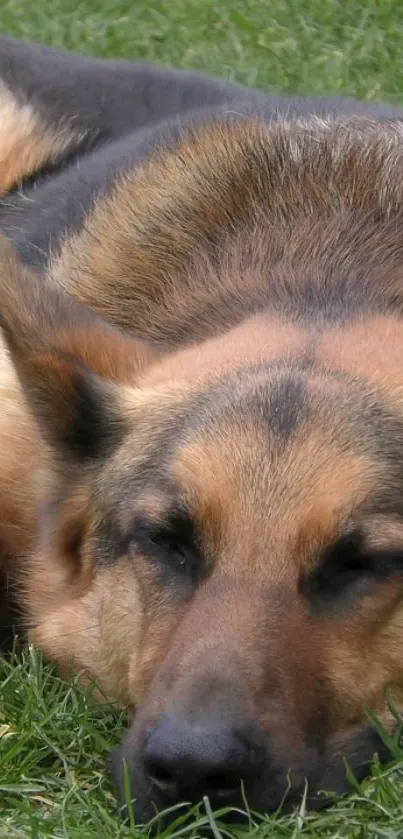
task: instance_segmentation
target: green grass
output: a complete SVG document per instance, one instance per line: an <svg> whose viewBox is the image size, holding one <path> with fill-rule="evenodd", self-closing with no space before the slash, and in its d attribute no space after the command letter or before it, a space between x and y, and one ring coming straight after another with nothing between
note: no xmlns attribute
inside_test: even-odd
<svg viewBox="0 0 403 839"><path fill-rule="evenodd" d="M0 839L102 839L144 836L149 832L121 822L105 768L108 753L119 741L124 730L125 716L111 707L102 707L92 701L91 694L59 680L49 665L44 665L39 654L28 648L10 661L2 661L0 667ZM357 788L352 796L342 799L320 814L305 813L303 807L291 816L269 817L259 827L252 821L241 835L258 839L324 839L332 837L339 839L397 839L403 836L403 750L397 751L395 764L383 769L376 765L373 778ZM178 820L164 837L196 837L210 820L202 806L183 821ZM218 817L218 829L226 836L236 835L226 828Z"/></svg>
<svg viewBox="0 0 403 839"><path fill-rule="evenodd" d="M403 101L403 3L399 0L267 0L80 0L0 0L0 26L2 30L27 39L37 39L56 46L104 56L111 55L129 58L142 55L164 63L197 68L255 85L290 91L325 93L348 93L367 98Z"/></svg>
<svg viewBox="0 0 403 839"><path fill-rule="evenodd" d="M192 67L262 87L286 91L349 94L364 98L403 102L403 2L395 0L223 0L0 0L0 28L5 33L99 56L145 57L170 65ZM124 725L123 716L111 708L101 708L74 685L65 685L30 649L13 661L0 663L0 839L103 839L138 835L138 828L122 825L105 771L106 755L120 739ZM403 751L400 763L386 769L376 768L374 778L320 815L301 812L288 817L270 817L258 828L251 823L246 833L259 839L315 839L397 839L403 836ZM196 836L209 820L203 808L186 823L175 824L170 836Z"/></svg>
<svg viewBox="0 0 403 839"><path fill-rule="evenodd" d="M105 768L108 753L119 741L124 730L125 716L113 708L96 704L89 691L85 692L73 684L67 685L56 676L49 665L44 665L39 654L28 648L0 666L0 839L60 839L104 839L148 835L148 831L121 822ZM261 839L324 839L332 837L339 839L396 839L403 836L403 750L397 750L395 765L384 768L375 765L374 778L357 788L352 796L342 799L320 814L305 813L303 807L291 816L272 816L258 826L252 821L239 835ZM178 820L163 837L196 837L209 822L209 814L201 807L183 820ZM224 836L234 836L218 816L217 825Z"/></svg>

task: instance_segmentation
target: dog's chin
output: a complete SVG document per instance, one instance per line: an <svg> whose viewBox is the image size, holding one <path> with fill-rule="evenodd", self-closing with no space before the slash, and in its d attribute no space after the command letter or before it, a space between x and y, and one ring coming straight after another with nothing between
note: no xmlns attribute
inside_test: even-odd
<svg viewBox="0 0 403 839"><path fill-rule="evenodd" d="M190 821L199 810L201 817L205 816L206 820L205 832L208 831L208 814L205 800L201 800L196 804L189 802L182 802L168 808L159 798L157 791L150 791L148 795L144 793L143 785L132 784L130 793L131 799L128 805L125 793L120 795L120 806L119 811L124 821L129 821L132 811L137 825L152 827L151 831L153 835L159 834L170 827L176 820L180 819L183 826L183 821L187 816ZM266 798L262 796L261 800L253 802L249 800L245 801L241 794L238 801L226 804L221 808L212 808L215 814L221 810L220 821L232 826L247 826L251 819L255 824L262 820L268 815L275 813L285 815L289 814L299 807L303 799L304 791L300 789L297 791L285 790L283 797L278 799L276 806L272 800L269 806ZM319 810L331 805L331 797L319 793L310 797L309 806L311 810Z"/></svg>

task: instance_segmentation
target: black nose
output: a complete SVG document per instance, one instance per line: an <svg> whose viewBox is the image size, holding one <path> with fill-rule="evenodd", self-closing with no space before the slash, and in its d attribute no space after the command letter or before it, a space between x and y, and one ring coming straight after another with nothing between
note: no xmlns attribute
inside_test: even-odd
<svg viewBox="0 0 403 839"><path fill-rule="evenodd" d="M146 745L144 755L144 766L149 779L166 801L173 802L186 801L197 802L206 794L215 805L232 805L240 796L242 782L246 782L255 766L254 751L243 737L233 728L221 724L208 727L193 725L173 717L164 717L152 731Z"/></svg>

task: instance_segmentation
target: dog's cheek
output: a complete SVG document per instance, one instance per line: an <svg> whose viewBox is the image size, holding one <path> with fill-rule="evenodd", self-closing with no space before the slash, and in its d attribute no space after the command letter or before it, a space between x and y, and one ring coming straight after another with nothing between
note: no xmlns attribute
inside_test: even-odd
<svg viewBox="0 0 403 839"><path fill-rule="evenodd" d="M144 621L144 611L143 596L130 561L123 561L114 567L98 573L94 587L94 610L99 617L100 632L98 662L97 666L100 676L109 696L125 705L133 704L133 698L130 682L130 673L136 670L140 655Z"/></svg>
<svg viewBox="0 0 403 839"><path fill-rule="evenodd" d="M46 657L56 664L59 674L64 678L68 678L74 673L79 673L81 681L88 682L94 678L94 671L99 670L97 663L99 656L100 639L99 624L93 617L92 597L89 593L85 597L65 602L41 615L40 619L29 632L29 641L42 651Z"/></svg>
<svg viewBox="0 0 403 839"><path fill-rule="evenodd" d="M131 702L129 687L129 670L135 670L136 662L139 651L143 615L139 589L131 569L116 566L96 573L89 591L83 597L65 602L46 614L30 633L30 640L43 651L45 655L55 662L61 675L67 677L74 673L78 673L83 683L96 682L98 697L111 699L125 705Z"/></svg>
<svg viewBox="0 0 403 839"><path fill-rule="evenodd" d="M330 689L328 700L329 711L335 726L341 729L352 724L365 721L365 708L378 714L385 714L388 720L386 693L388 687L398 707L402 707L403 691L403 667L401 653L401 640L403 628L403 612L401 604L397 604L394 612L379 622L379 628L368 616L368 610L338 632L329 637L327 647L328 658L326 672L326 681Z"/></svg>

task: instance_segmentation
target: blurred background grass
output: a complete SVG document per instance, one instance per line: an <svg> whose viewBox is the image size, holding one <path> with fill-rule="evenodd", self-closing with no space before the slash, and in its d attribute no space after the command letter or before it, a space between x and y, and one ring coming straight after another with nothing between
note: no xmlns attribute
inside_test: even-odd
<svg viewBox="0 0 403 839"><path fill-rule="evenodd" d="M397 0L235 0L91 0L0 0L0 30L16 36L40 41L54 46L102 56L143 57L170 65L191 67L260 87L286 91L321 93L346 93L362 98L403 102L403 2Z"/></svg>

